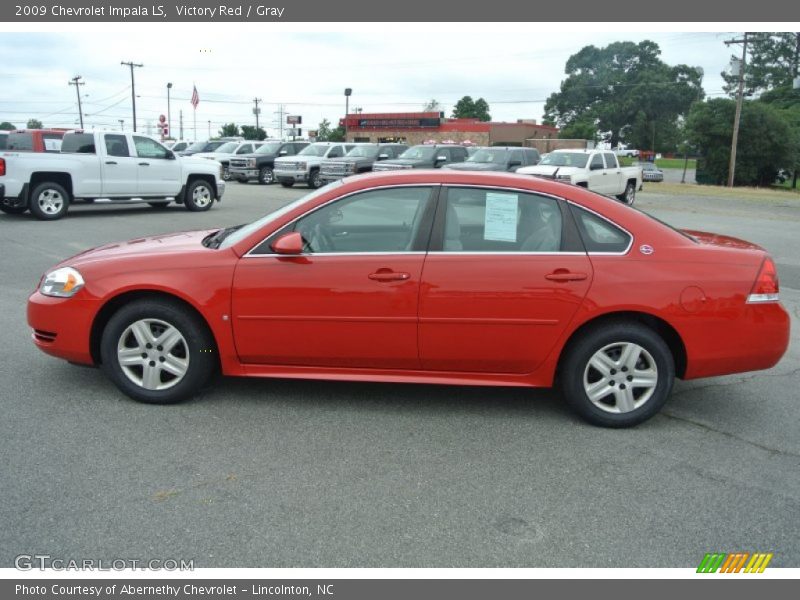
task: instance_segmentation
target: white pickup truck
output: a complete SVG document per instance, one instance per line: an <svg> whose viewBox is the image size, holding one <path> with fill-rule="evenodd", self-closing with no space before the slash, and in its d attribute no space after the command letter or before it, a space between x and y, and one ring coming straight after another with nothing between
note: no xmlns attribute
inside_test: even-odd
<svg viewBox="0 0 800 600"><path fill-rule="evenodd" d="M582 186L601 194L617 197L621 201L627 204L633 204L636 192L642 186L642 171L640 167L621 167L614 152L609 150L570 150L564 149L553 151L543 156L538 165L520 168L516 172L520 174L534 175Z"/></svg>
<svg viewBox="0 0 800 600"><path fill-rule="evenodd" d="M26 153L0 150L0 211L12 214L21 214L28 210L36 217L43 220L56 220L65 215L72 201L104 202L117 204L148 203L154 207L164 207L174 201L193 211L209 210L215 200L221 200L225 190L220 163L206 159L182 158L153 139L142 134L104 131L92 132L74 131L64 135L60 153Z"/></svg>

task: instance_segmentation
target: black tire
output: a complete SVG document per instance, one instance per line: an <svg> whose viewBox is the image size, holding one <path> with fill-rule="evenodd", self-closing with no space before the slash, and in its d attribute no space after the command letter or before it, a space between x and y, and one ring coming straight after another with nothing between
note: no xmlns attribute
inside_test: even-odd
<svg viewBox="0 0 800 600"><path fill-rule="evenodd" d="M583 419L595 425L617 428L634 426L654 416L663 406L671 391L674 382L675 372L673 356L663 339L649 327L632 322L619 321L607 323L592 329L570 344L562 361L559 372L560 386L566 401ZM621 352L627 347L638 348L644 351L630 354L638 357L633 369L629 368L631 363L620 362L623 357L614 353ZM609 370L604 374L594 367L601 352L612 362L599 361ZM652 380L652 385L641 387L631 382ZM591 390L593 385L597 391L594 402L589 396L587 389ZM624 405L629 402L628 410Z"/></svg>
<svg viewBox="0 0 800 600"><path fill-rule="evenodd" d="M178 402L193 396L200 391L217 369L218 365L214 340L205 323L188 309L176 302L158 299L147 299L133 302L122 307L111 317L102 334L101 345L102 369L123 393L137 401L155 404L168 404ZM145 323L144 327L153 335L153 342L157 341L157 336L164 331L163 323L179 331L181 338L170 351L158 350L159 346L151 345L151 349L142 349L152 359L139 365L121 366L117 348L137 352L138 338L128 329L135 323ZM146 389L145 368L149 368L151 373L158 372L155 385L169 385L164 389ZM180 378L157 364L180 365L182 360L186 361L185 373ZM138 382L131 379L138 377Z"/></svg>
<svg viewBox="0 0 800 600"><path fill-rule="evenodd" d="M169 206L170 202L148 202L149 205L154 208L159 209L163 209Z"/></svg>
<svg viewBox="0 0 800 600"><path fill-rule="evenodd" d="M213 204L215 195L213 186L209 182L204 179L195 179L187 188L185 194L184 202L187 209L194 212L208 211Z"/></svg>
<svg viewBox="0 0 800 600"><path fill-rule="evenodd" d="M37 219L44 220L56 220L61 218L66 215L70 202L70 197L64 187L59 184L51 182L43 182L34 188L29 200L29 210Z"/></svg>
<svg viewBox="0 0 800 600"><path fill-rule="evenodd" d="M222 179L227 182L231 180L232 178L230 172L229 165L225 164L223 164L223 168Z"/></svg>
<svg viewBox="0 0 800 600"><path fill-rule="evenodd" d="M312 189L318 189L324 185L321 179L320 173L319 169L315 169L310 172L308 182L308 187Z"/></svg>
<svg viewBox="0 0 800 600"><path fill-rule="evenodd" d="M273 170L271 167L266 166L259 169L258 183L262 185L269 185L275 182Z"/></svg>
<svg viewBox="0 0 800 600"><path fill-rule="evenodd" d="M617 196L618 200L628 205L633 205L635 199L636 191L636 187L634 182L628 182L626 186L625 191L621 194Z"/></svg>
<svg viewBox="0 0 800 600"><path fill-rule="evenodd" d="M294 185L294 181L288 180L281 180L280 183L282 187L288 188L292 187Z"/></svg>

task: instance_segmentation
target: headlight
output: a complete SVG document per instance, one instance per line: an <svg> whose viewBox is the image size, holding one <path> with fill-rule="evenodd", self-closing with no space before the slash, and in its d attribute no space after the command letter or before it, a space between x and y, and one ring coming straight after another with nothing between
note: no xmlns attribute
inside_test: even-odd
<svg viewBox="0 0 800 600"><path fill-rule="evenodd" d="M297 170L300 170L305 171L307 168L307 163L302 162L298 162L296 166Z"/></svg>
<svg viewBox="0 0 800 600"><path fill-rule="evenodd" d="M47 296L66 298L74 296L84 285L84 279L78 271L70 267L62 267L45 275L39 289L40 293Z"/></svg>
<svg viewBox="0 0 800 600"><path fill-rule="evenodd" d="M345 172L350 173L354 173L355 171L355 163L347 163L345 166Z"/></svg>
<svg viewBox="0 0 800 600"><path fill-rule="evenodd" d="M255 168L256 166L256 159L252 158L251 158L247 160L247 166L250 168Z"/></svg>
<svg viewBox="0 0 800 600"><path fill-rule="evenodd" d="M567 174L563 175L557 175L557 180L560 181L565 181L570 182L571 180L571 175L565 175Z"/></svg>

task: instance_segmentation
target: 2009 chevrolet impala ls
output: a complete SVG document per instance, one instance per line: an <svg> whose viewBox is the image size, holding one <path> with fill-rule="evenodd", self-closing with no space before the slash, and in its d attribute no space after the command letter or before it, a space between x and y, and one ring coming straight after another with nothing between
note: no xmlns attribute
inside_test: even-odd
<svg viewBox="0 0 800 600"><path fill-rule="evenodd" d="M45 274L27 306L35 344L43 351L76 363L99 365L125 394L144 402L169 403L193 396L218 368L224 375L505 386L549 387L558 384L571 406L589 422L612 427L630 426L648 419L664 405L676 377L689 379L769 368L778 362L789 344L789 316L779 302L776 267L764 249L745 241L708 233L675 230L632 208L578 187L522 175L434 171L369 174L331 184L250 224L218 230L178 233L105 245L74 256Z"/></svg>

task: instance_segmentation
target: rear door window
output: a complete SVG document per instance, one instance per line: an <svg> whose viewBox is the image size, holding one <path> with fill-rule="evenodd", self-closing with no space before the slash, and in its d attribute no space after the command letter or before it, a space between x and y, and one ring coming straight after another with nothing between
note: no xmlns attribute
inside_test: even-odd
<svg viewBox="0 0 800 600"><path fill-rule="evenodd" d="M96 152L94 138L93 134L76 134L65 135L62 143L61 150L62 153L74 153L95 154Z"/></svg>

